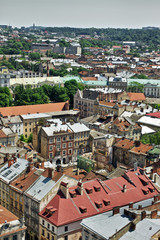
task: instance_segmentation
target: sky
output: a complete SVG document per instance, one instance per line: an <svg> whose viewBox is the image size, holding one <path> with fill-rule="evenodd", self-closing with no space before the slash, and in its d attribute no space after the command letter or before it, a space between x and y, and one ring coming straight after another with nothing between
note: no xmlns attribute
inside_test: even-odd
<svg viewBox="0 0 160 240"><path fill-rule="evenodd" d="M14 26L12 27L31 26L33 25L33 23L37 26L52 26L61 27L65 26L72 27L81 27L116 28L139 28L147 26L151 26L160 27L160 16L159 12L160 8L160 0L78 0L12 0L0 0L0 25L4 24Z"/></svg>

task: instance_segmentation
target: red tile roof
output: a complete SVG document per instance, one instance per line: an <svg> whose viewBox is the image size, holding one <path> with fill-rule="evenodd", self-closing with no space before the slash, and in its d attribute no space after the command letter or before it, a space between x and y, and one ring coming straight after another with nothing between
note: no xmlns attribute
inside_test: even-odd
<svg viewBox="0 0 160 240"><path fill-rule="evenodd" d="M132 152L138 154L148 154L146 153L154 147L148 144L146 144L140 143L140 146L137 146L136 148L136 146L130 150Z"/></svg>
<svg viewBox="0 0 160 240"><path fill-rule="evenodd" d="M13 220L18 220L18 217L16 216L8 210L2 206L0 204L0 224L1 224L5 223L5 219L7 222L15 221Z"/></svg>
<svg viewBox="0 0 160 240"><path fill-rule="evenodd" d="M0 113L4 116L19 115L31 113L30 114L38 113L55 112L59 111L63 111L65 106L66 102L60 102L58 103L51 103L47 104L31 105L20 106L6 107L1 107L0 109Z"/></svg>
<svg viewBox="0 0 160 240"><path fill-rule="evenodd" d="M125 139L127 138L123 139L122 139L114 144L114 146L126 149L128 150L132 148L133 146L134 148L134 141L133 141L129 139Z"/></svg>
<svg viewBox="0 0 160 240"><path fill-rule="evenodd" d="M128 93L128 94L130 101L145 101L146 99L144 93L133 93L132 92Z"/></svg>
<svg viewBox="0 0 160 240"><path fill-rule="evenodd" d="M6 138L8 136L2 131L4 130L0 130L0 138Z"/></svg>
<svg viewBox="0 0 160 240"><path fill-rule="evenodd" d="M34 169L33 169L27 173L25 173L11 183L11 187L12 185L13 187L18 189L19 190L24 192L25 191L39 178L39 175L34 173L38 170Z"/></svg>
<svg viewBox="0 0 160 240"><path fill-rule="evenodd" d="M160 112L156 112L147 114L146 115L157 118L160 118Z"/></svg>
<svg viewBox="0 0 160 240"><path fill-rule="evenodd" d="M61 226L73 222L75 222L94 215L112 210L115 206L126 206L131 202L135 203L141 201L151 198L160 193L158 191L149 179L144 175L147 181L149 181L147 186L144 187L149 188L154 188L154 192L149 190L146 195L143 190L144 186L143 182L140 180L139 176L143 176L142 175L138 167L137 171L130 170L125 172L124 176L104 181L103 182L97 179L83 183L83 193L81 196L77 191L77 186L69 188L69 192L76 191L76 196L72 197L71 198L70 194L67 200L60 190L53 199L48 203L47 208L51 207L55 209L54 213L50 214L47 213L46 208L41 211L39 215L51 223L57 226ZM95 186L100 187L100 191L95 191ZM82 206L87 209L82 214ZM93 190L87 193L86 188ZM126 191L123 191L124 184L126 187ZM109 204L107 206L106 201L108 200ZM99 206L96 205L100 202Z"/></svg>

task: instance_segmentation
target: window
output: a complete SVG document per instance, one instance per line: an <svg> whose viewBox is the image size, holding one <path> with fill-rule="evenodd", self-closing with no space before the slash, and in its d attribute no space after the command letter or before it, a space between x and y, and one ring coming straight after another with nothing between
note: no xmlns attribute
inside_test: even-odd
<svg viewBox="0 0 160 240"><path fill-rule="evenodd" d="M26 127L25 132L27 132L27 128Z"/></svg>
<svg viewBox="0 0 160 240"><path fill-rule="evenodd" d="M25 134L25 138L27 138L27 134Z"/></svg>
<svg viewBox="0 0 160 240"><path fill-rule="evenodd" d="M47 228L50 229L50 224L47 224Z"/></svg>
<svg viewBox="0 0 160 240"><path fill-rule="evenodd" d="M31 133L31 128L29 130Z"/></svg>
<svg viewBox="0 0 160 240"><path fill-rule="evenodd" d="M53 143L53 138L50 138L49 141L49 143Z"/></svg>
<svg viewBox="0 0 160 240"><path fill-rule="evenodd" d="M44 229L42 229L42 236L45 236Z"/></svg>
<svg viewBox="0 0 160 240"><path fill-rule="evenodd" d="M52 151L53 150L53 146L49 146L49 151Z"/></svg>
<svg viewBox="0 0 160 240"><path fill-rule="evenodd" d="M68 152L68 154L72 154L72 149L69 149Z"/></svg>
<svg viewBox="0 0 160 240"><path fill-rule="evenodd" d="M64 240L68 240L68 236L64 236Z"/></svg>
<svg viewBox="0 0 160 240"><path fill-rule="evenodd" d="M68 226L65 226L64 231L67 232L68 230Z"/></svg>
<svg viewBox="0 0 160 240"><path fill-rule="evenodd" d="M72 136L69 136L69 140L73 139L72 138Z"/></svg>
<svg viewBox="0 0 160 240"><path fill-rule="evenodd" d="M47 233L47 239L49 240L50 238L50 233Z"/></svg>
<svg viewBox="0 0 160 240"><path fill-rule="evenodd" d="M66 137L63 137L63 141L66 141Z"/></svg>
<svg viewBox="0 0 160 240"><path fill-rule="evenodd" d="M55 228L54 230L54 226L52 226L52 232L54 232Z"/></svg>
<svg viewBox="0 0 160 240"><path fill-rule="evenodd" d="M49 158L52 158L53 156L53 154L51 153L49 153Z"/></svg>
<svg viewBox="0 0 160 240"><path fill-rule="evenodd" d="M52 240L54 240L54 236L52 234Z"/></svg>
<svg viewBox="0 0 160 240"><path fill-rule="evenodd" d="M69 147L72 147L72 142L69 142Z"/></svg>
<svg viewBox="0 0 160 240"><path fill-rule="evenodd" d="M17 236L18 235L13 235L13 238L11 239L16 240L18 239Z"/></svg>
<svg viewBox="0 0 160 240"><path fill-rule="evenodd" d="M63 151L63 155L66 155L66 151Z"/></svg>
<svg viewBox="0 0 160 240"><path fill-rule="evenodd" d="M60 137L57 137L56 141L57 139L57 142L60 142Z"/></svg>
<svg viewBox="0 0 160 240"><path fill-rule="evenodd" d="M45 221L43 219L42 221L42 225L45 225Z"/></svg>
<svg viewBox="0 0 160 240"><path fill-rule="evenodd" d="M25 123L25 126L27 126L27 123Z"/></svg>
<svg viewBox="0 0 160 240"><path fill-rule="evenodd" d="M62 148L66 148L66 145L65 142L62 146Z"/></svg>

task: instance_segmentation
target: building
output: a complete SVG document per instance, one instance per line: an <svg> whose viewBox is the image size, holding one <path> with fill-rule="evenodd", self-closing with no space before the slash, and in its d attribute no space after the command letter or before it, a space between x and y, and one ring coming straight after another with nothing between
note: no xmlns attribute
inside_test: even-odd
<svg viewBox="0 0 160 240"><path fill-rule="evenodd" d="M10 75L8 70L5 66L1 66L3 67L0 67L0 86L3 87L10 87Z"/></svg>
<svg viewBox="0 0 160 240"><path fill-rule="evenodd" d="M23 134L25 138L28 138L30 134L34 133L33 132L33 129L39 122L40 121L42 120L42 122L45 120L49 119L52 117L48 114L44 113L37 113L35 114L31 114L21 115L21 117L23 124Z"/></svg>
<svg viewBox="0 0 160 240"><path fill-rule="evenodd" d="M124 213L120 213L118 208L113 211L113 215L110 213L103 213L89 218L83 219L81 224L82 228L82 240L89 239L87 240L94 239L109 240L119 239L123 240L134 239L139 239L143 240L150 239L157 239L160 235L160 216L157 209L159 204L155 202L151 206L144 208L140 208L137 212L137 210L132 208L131 203L129 209L124 209Z"/></svg>
<svg viewBox="0 0 160 240"><path fill-rule="evenodd" d="M87 90L82 91L78 90L77 91L74 97L74 107L75 109L79 109L80 111L80 116L81 118L94 115L94 103L95 105L97 98L98 100L99 93L95 91Z"/></svg>
<svg viewBox="0 0 160 240"><path fill-rule="evenodd" d="M32 163L30 163L27 168L25 172L19 177L11 182L10 185L10 197L9 195L10 201L10 211L20 218L24 215L24 193L39 177L43 172L45 170L41 169L37 169L32 166Z"/></svg>
<svg viewBox="0 0 160 240"><path fill-rule="evenodd" d="M81 239L81 234L82 228L80 224L82 219L96 215L101 213L108 212L116 211L118 206L121 212L126 207L132 202L132 206L137 209L140 204L142 207L151 205L154 199L159 193L153 184L144 174L144 170L138 168L136 171L132 170L126 171L122 177L115 178L110 180L102 181L98 179L89 181L84 183L78 182L77 186L69 187L68 184L63 181L60 186L60 190L55 196L39 214L40 218L40 235L39 237L43 239L47 238L58 239Z"/></svg>
<svg viewBox="0 0 160 240"><path fill-rule="evenodd" d="M69 182L69 186L75 185L77 182L77 180L73 178L70 178L64 175L60 175L60 178L57 178L56 173L54 176L54 170L50 168L49 168L41 175L40 175L38 179L25 191L24 196L24 207L25 221L27 228L27 236L29 240L33 239L37 240L41 231L41 228L38 215L41 210L47 205L56 194L59 188L60 182L64 180L65 181Z"/></svg>
<svg viewBox="0 0 160 240"><path fill-rule="evenodd" d="M129 151L129 166L133 167L135 162L136 164L137 162L138 166L143 167L143 168L147 166L147 158L146 158L148 154L148 152L154 147L148 144L144 144L139 141L135 141L135 146L130 150Z"/></svg>
<svg viewBox="0 0 160 240"><path fill-rule="evenodd" d="M25 240L25 235L26 227L24 224L24 218L20 219L17 217L12 213L2 206L0 204L0 239L3 240L7 240L11 239L16 240Z"/></svg>
<svg viewBox="0 0 160 240"><path fill-rule="evenodd" d="M149 83L144 84L144 93L146 97L155 98L159 98L160 96L160 86L157 82L157 84L151 83L147 82Z"/></svg>
<svg viewBox="0 0 160 240"><path fill-rule="evenodd" d="M10 197L9 184L15 179L22 174L26 170L28 165L28 161L24 159L18 158L17 159L14 155L13 158L8 160L0 169L0 196L1 196L0 200L0 204L8 209L9 209L10 203Z"/></svg>
<svg viewBox="0 0 160 240"><path fill-rule="evenodd" d="M0 123L6 127L10 127L11 130L18 135L19 138L23 133L23 122L21 118L19 117L21 116L10 115L12 116L7 116L1 117L0 121L2 122Z"/></svg>
<svg viewBox="0 0 160 240"><path fill-rule="evenodd" d="M113 162L112 162L115 167L117 167L117 162L122 163L128 166L129 164L129 150L132 149L135 145L134 141L130 139L124 138L122 138L113 145Z"/></svg>
<svg viewBox="0 0 160 240"><path fill-rule="evenodd" d="M16 86L23 85L25 89L26 88L27 88L29 84L31 88L36 88L40 87L45 84L52 86L56 85L60 85L63 86L63 82L59 76L54 76L56 77L30 77L26 78L28 77L22 78L11 78L10 81L10 86L13 88L15 88Z"/></svg>
<svg viewBox="0 0 160 240"><path fill-rule="evenodd" d="M10 127L6 127L2 126L0 128L0 144L4 146L9 146L7 145L13 146L15 145L17 140L17 136Z"/></svg>
<svg viewBox="0 0 160 240"><path fill-rule="evenodd" d="M116 76L115 78L111 77L112 78L109 78L108 84L109 88L120 89L125 91L127 88L127 79L125 78L121 78L123 77Z"/></svg>
<svg viewBox="0 0 160 240"><path fill-rule="evenodd" d="M99 104L94 106L94 110L95 114L100 114L102 116L111 115L120 116L125 110L125 106L122 105L117 103L106 101L99 101Z"/></svg>
<svg viewBox="0 0 160 240"><path fill-rule="evenodd" d="M89 147L89 135L90 129L83 124L81 123L65 123L61 121L58 119L54 119L52 120L48 120L48 125L42 127L38 126L34 129L33 136L33 145L37 151L40 151L42 157L52 160L57 164L67 164L71 161L76 160L76 158L77 154L82 153L88 151Z"/></svg>
<svg viewBox="0 0 160 240"><path fill-rule="evenodd" d="M39 140L40 138L40 148L41 156L45 158L46 159L55 160L57 165L58 164L64 163L69 163L69 161L72 161L72 157L74 152L74 134L67 124L63 124L60 120L56 119L58 120L52 120L55 122L45 127L45 126L41 128L40 133Z"/></svg>
<svg viewBox="0 0 160 240"><path fill-rule="evenodd" d="M80 122L81 123L67 123L68 126L74 134L74 146L73 151L74 149L74 153L75 159L78 154L82 154L89 151L89 137L90 129L84 124Z"/></svg>
<svg viewBox="0 0 160 240"><path fill-rule="evenodd" d="M114 135L115 133L118 136L124 137L129 139L138 140L140 139L141 133L141 127L136 123L134 123L130 120L126 118L127 119L119 118L117 117L110 125L108 129L109 133Z"/></svg>
<svg viewBox="0 0 160 240"><path fill-rule="evenodd" d="M52 103L47 104L29 105L20 106L6 107L1 107L0 109L0 113L4 118L4 116L8 116L15 115L15 116L20 115L33 114L40 113L55 112L69 110L69 103L67 100L66 102Z"/></svg>

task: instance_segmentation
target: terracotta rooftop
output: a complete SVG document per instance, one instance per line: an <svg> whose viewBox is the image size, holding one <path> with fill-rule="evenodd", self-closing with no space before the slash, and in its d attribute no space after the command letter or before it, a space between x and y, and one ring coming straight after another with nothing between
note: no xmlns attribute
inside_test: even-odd
<svg viewBox="0 0 160 240"><path fill-rule="evenodd" d="M128 94L130 101L145 101L146 99L144 93L133 93L132 92L128 93Z"/></svg>
<svg viewBox="0 0 160 240"><path fill-rule="evenodd" d="M18 220L18 217L17 217L12 213L8 210L2 206L0 204L0 224L2 224L6 222L4 221L10 222L16 220Z"/></svg>
<svg viewBox="0 0 160 240"><path fill-rule="evenodd" d="M123 107L121 104L117 104L112 102L100 101L98 102L102 105L104 105L114 107L116 105L119 107Z"/></svg>
<svg viewBox="0 0 160 240"><path fill-rule="evenodd" d="M97 81L97 78L95 77L83 77L81 78L85 81Z"/></svg>
<svg viewBox="0 0 160 240"><path fill-rule="evenodd" d="M160 118L160 112L156 112L147 114L146 115L157 118Z"/></svg>
<svg viewBox="0 0 160 240"><path fill-rule="evenodd" d="M150 146L152 145L140 143L140 144L141 145L136 147L135 145L135 147L131 149L131 153L132 152L139 154L145 154L154 147Z"/></svg>
<svg viewBox="0 0 160 240"><path fill-rule="evenodd" d="M132 148L133 146L134 148L134 141L133 141L129 139L125 138L126 139L122 139L114 144L114 146L126 149L128 150Z"/></svg>
<svg viewBox="0 0 160 240"><path fill-rule="evenodd" d="M38 170L34 169L32 169L32 170L27 173L27 172L23 174L18 178L11 183L10 185L19 190L24 192L25 191L36 181L41 174L40 175L40 170L38 175Z"/></svg>
<svg viewBox="0 0 160 240"><path fill-rule="evenodd" d="M4 130L0 130L0 138L6 138L8 136L2 131Z"/></svg>
<svg viewBox="0 0 160 240"><path fill-rule="evenodd" d="M20 115L26 114L31 113L29 114L40 113L55 112L59 111L63 111L65 106L66 102L61 102L57 103L51 103L47 104L31 105L20 106L6 107L2 107L0 108L0 112L3 116Z"/></svg>
<svg viewBox="0 0 160 240"><path fill-rule="evenodd" d="M135 203L143 201L152 198L160 192L157 189L147 177L142 173L138 167L137 171L130 170L125 172L123 176L109 180L103 181L103 182L97 179L86 182L83 183L83 193L81 196L78 192L76 188L81 186L69 187L69 193L73 192L75 196L71 196L70 193L68 198L65 198L60 190L56 195L40 213L39 215L46 220L52 224L56 226L60 226L74 222L76 222L88 217L93 216L100 213L107 212L118 206L120 207L128 205L131 202ZM148 183L147 188L148 190L146 195L143 190L144 186L144 182L139 178L143 175ZM46 208L53 208L56 210L51 214L46 211ZM123 191L123 186L126 185L126 191ZM87 210L82 212L81 206ZM154 188L154 191L149 189Z"/></svg>

